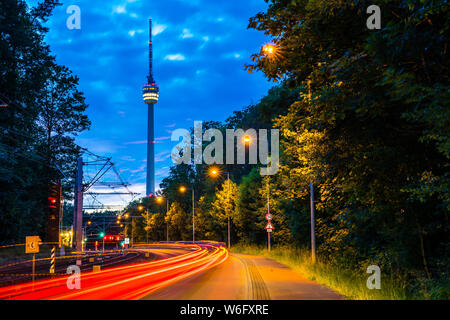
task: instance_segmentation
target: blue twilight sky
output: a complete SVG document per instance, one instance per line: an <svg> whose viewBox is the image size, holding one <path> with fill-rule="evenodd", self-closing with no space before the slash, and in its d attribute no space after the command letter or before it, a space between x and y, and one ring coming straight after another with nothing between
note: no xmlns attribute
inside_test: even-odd
<svg viewBox="0 0 450 320"><path fill-rule="evenodd" d="M161 180L165 177L171 164L170 151L176 143L170 141L171 132L176 128L192 128L194 120L225 120L232 112L259 100L272 85L259 73L249 74L244 69L244 65L250 63L250 55L259 51L260 46L270 39L262 33L247 29L248 19L268 6L263 0L162 0L158 1L136 0L101 0L79 1L63 1L47 24L50 29L46 39L58 63L68 66L80 79L80 88L85 94L89 107L87 113L92 122L91 130L80 135L76 140L80 145L99 155L112 156L124 179L135 185L133 189L139 192L145 191L147 109L142 100L142 86L146 81L148 70L148 17L153 19L154 77L160 88L160 99L155 108L155 165L157 189ZM81 30L70 30L66 27L67 9L71 5L78 5L81 10Z"/></svg>

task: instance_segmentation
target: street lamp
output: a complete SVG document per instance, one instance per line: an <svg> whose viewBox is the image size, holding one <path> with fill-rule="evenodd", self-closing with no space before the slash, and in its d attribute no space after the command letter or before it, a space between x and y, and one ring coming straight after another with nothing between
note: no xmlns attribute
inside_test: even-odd
<svg viewBox="0 0 450 320"><path fill-rule="evenodd" d="M227 175L228 190L227 195L227 202L230 202L230 181L229 172L227 171L222 171L217 168L213 167L212 167L209 172L210 176L216 177L221 173L226 173ZM230 212L227 212L227 219L228 231L227 229L228 237L228 249L230 249ZM245 138L244 136L244 140L245 142Z"/></svg>
<svg viewBox="0 0 450 320"><path fill-rule="evenodd" d="M149 218L148 206L146 209L146 225L147 223L147 222ZM138 208L139 211L141 211L145 208L144 207L143 205L139 205ZM148 243L148 230L146 230L146 243ZM133 232L133 229L132 230Z"/></svg>
<svg viewBox="0 0 450 320"><path fill-rule="evenodd" d="M168 221L166 221L166 240L168 243L169 239L169 234ZM167 197L166 200L166 219L168 214L169 208L169 202ZM162 203L164 199L162 196L160 196L156 199L158 203Z"/></svg>
<svg viewBox="0 0 450 320"><path fill-rule="evenodd" d="M190 188L192 191L192 226L193 238L193 242L195 242L195 203L194 192L194 188ZM187 188L184 186L180 186L179 190L182 194L183 193L189 188Z"/></svg>
<svg viewBox="0 0 450 320"><path fill-rule="evenodd" d="M269 178L268 176L267 185L267 214L270 215L270 183ZM244 136L243 140L244 144L248 144L248 145L252 142L250 136ZM267 147L267 155L266 153L267 161L267 166L269 169L269 152L268 148L269 143L268 139L264 139L268 142L266 143ZM271 249L271 244L270 231L268 231L268 251L272 250ZM258 141L261 139L257 139Z"/></svg>
<svg viewBox="0 0 450 320"><path fill-rule="evenodd" d="M279 53L279 49L276 45L272 43L267 43L269 44L265 44L262 48L262 50L266 57L272 59L277 57Z"/></svg>

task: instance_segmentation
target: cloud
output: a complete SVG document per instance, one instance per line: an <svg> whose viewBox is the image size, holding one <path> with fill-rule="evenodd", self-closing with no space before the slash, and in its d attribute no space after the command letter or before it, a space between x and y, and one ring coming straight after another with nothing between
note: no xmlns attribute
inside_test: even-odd
<svg viewBox="0 0 450 320"><path fill-rule="evenodd" d="M132 37L135 37L133 36L137 33L139 33L139 34L144 32L144 31L143 29L140 29L136 30L131 30L127 33Z"/></svg>
<svg viewBox="0 0 450 320"><path fill-rule="evenodd" d="M190 31L190 30L186 28L184 29L183 30L183 31L180 37L183 39L190 38L194 37L194 36Z"/></svg>
<svg viewBox="0 0 450 320"><path fill-rule="evenodd" d="M231 52L233 53L228 53L223 55L224 58L227 59L240 59L242 57L242 53L236 52Z"/></svg>
<svg viewBox="0 0 450 320"><path fill-rule="evenodd" d="M135 159L130 156L122 156L120 159L124 161L134 161L137 159Z"/></svg>
<svg viewBox="0 0 450 320"><path fill-rule="evenodd" d="M147 142L147 140L139 140L141 141L136 141L126 142L123 144L129 145L142 144L146 144Z"/></svg>
<svg viewBox="0 0 450 320"><path fill-rule="evenodd" d="M167 166L165 166L155 172L155 176L162 176L164 177L168 175L169 173L169 167Z"/></svg>
<svg viewBox="0 0 450 320"><path fill-rule="evenodd" d="M171 156L171 152L169 151L164 151L162 152L161 152L155 155L155 162L162 162L169 158Z"/></svg>
<svg viewBox="0 0 450 320"><path fill-rule="evenodd" d="M176 61L181 61L185 60L185 56L179 53L175 54L169 54L164 57L165 60Z"/></svg>
<svg viewBox="0 0 450 320"><path fill-rule="evenodd" d="M167 27L167 25L155 23L156 22L152 22L152 36L155 36L163 32Z"/></svg>
<svg viewBox="0 0 450 320"><path fill-rule="evenodd" d="M124 4L122 5L114 6L113 9L113 13L121 14L126 13L126 4Z"/></svg>
<svg viewBox="0 0 450 320"><path fill-rule="evenodd" d="M134 170L130 170L130 172L134 174L135 173L143 172L146 167L146 166L145 162L144 164L142 164L139 168Z"/></svg>

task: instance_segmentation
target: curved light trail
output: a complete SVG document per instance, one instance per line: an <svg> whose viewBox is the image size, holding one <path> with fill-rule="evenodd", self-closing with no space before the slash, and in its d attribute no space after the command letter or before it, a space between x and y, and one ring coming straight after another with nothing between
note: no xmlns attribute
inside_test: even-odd
<svg viewBox="0 0 450 320"><path fill-rule="evenodd" d="M81 289L71 289L67 288L67 281L70 275L46 280L0 288L0 299L33 300L49 299L54 300L126 300L137 299L180 280L214 267L225 261L228 257L228 251L223 247L201 244L187 244L182 246L193 251L180 255L160 260L112 268L98 272L84 273L80 275Z"/></svg>

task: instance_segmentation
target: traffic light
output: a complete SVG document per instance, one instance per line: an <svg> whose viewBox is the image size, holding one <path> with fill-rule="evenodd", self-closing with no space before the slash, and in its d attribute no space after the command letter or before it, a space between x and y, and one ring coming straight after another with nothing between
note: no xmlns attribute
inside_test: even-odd
<svg viewBox="0 0 450 320"><path fill-rule="evenodd" d="M47 242L59 242L59 235L60 215L61 207L62 193L61 183L60 181L56 182L50 183L48 196L47 215Z"/></svg>
<svg viewBox="0 0 450 320"><path fill-rule="evenodd" d="M100 238L103 238L105 235L104 231L103 233L102 231L99 235Z"/></svg>

